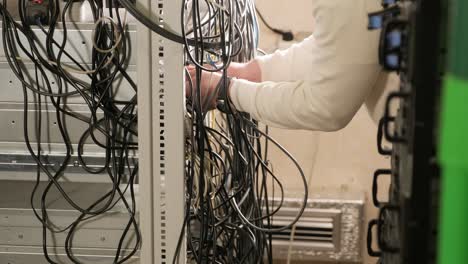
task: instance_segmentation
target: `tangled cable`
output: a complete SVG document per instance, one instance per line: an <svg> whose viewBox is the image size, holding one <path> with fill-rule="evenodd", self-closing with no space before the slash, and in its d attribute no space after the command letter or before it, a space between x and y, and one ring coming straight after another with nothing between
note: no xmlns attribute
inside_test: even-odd
<svg viewBox="0 0 468 264"><path fill-rule="evenodd" d="M67 51L67 14L74 2L68 0L62 8L59 0L51 1L48 25L43 25L41 19L37 19L33 26L27 17L26 0L19 0L20 21L16 22L8 11L7 1L3 0L0 9L5 56L12 70L22 85L24 106L24 137L28 151L38 165L36 183L31 196L31 206L42 225L44 255L49 263L56 263L49 254L47 237L49 233L67 232L64 248L67 256L73 263L82 263L73 253L73 238L86 221L110 212L119 204L124 206L129 219L117 244L113 263L123 263L136 254L141 244L141 236L136 218L135 183L138 172L138 162L133 158L138 148L136 85L125 70L129 52L126 33L126 18L122 19L117 8L108 7L109 16L105 16L101 0L88 0L94 20L92 59L90 64L82 63ZM244 113L237 112L225 97L226 112L215 114L204 110L200 90L201 71L215 71L221 73L226 81L227 69L232 61L245 62L255 57L258 44L258 29L253 0L185 0L181 9L181 36L143 15L130 0L118 0L132 16L162 36L185 45L185 54L188 61L196 66L196 85L192 85L192 99L187 101L187 115L191 123L186 143L186 213L173 263L181 252L183 237L187 237L187 255L190 261L198 263L262 263L265 258L271 264L273 260L272 238L275 233L291 228L298 221L306 206L308 190L305 176L297 161L256 122ZM274 217L281 209L285 192L283 184L274 173L268 159L268 148L272 144L285 154L296 166L304 186L303 204L291 223L276 223ZM112 190L104 190L99 199L86 206L80 206L64 190L61 182L74 155L78 158L80 168L91 174L107 174L112 185ZM53 105L65 153L57 168L50 167L40 131L43 123L42 110L44 104ZM66 227L56 227L49 215L46 201L51 188L57 189L70 206L78 213L78 217ZM103 166L90 165L86 160L87 144L93 144L103 149ZM65 118L88 125L76 144L68 134ZM118 84L126 81L133 90L133 95L126 100L116 100ZM73 98L79 98L87 108L86 114L72 110L66 102ZM28 126L30 103L34 104L37 128ZM47 176L47 184L40 194L38 186L43 177ZM132 240L132 249L127 251L122 247ZM26 63L34 67L34 75L27 70ZM40 208L35 208L35 202L40 196ZM43 34L46 40L41 44L39 34ZM274 203L275 197L281 198L279 203ZM31 27L37 27L41 32L33 31ZM56 33L59 25L61 36ZM35 139L30 136L34 131Z"/></svg>
<svg viewBox="0 0 468 264"><path fill-rule="evenodd" d="M187 153L186 180L188 194L186 202L186 216L179 242L179 250L185 234L187 238L187 254L190 261L198 263L263 263L265 259L271 264L273 260L272 238L274 234L290 228L298 221L306 206L308 191L306 179L301 168L295 159L278 143L260 128L259 124L244 113L237 112L231 104L227 103L223 112L212 113L205 110L204 102L211 101L201 97L201 71L218 72L223 75L223 79L226 83L227 69L231 61L244 62L254 58L258 44L258 29L254 4L252 0L225 0L187 1L183 4L181 21L187 58L196 68L196 80L192 80L191 95L187 107L192 129L186 144ZM272 170L267 156L268 148L272 144L294 163L303 182L304 192L302 207L298 211L294 220L289 223L275 222L274 217L281 209L285 193L283 184ZM275 205L273 197L279 196L281 201ZM223 102L229 102L229 98L225 97ZM177 255L172 260L176 264Z"/></svg>
<svg viewBox="0 0 468 264"><path fill-rule="evenodd" d="M47 239L50 233L61 233L66 232L65 249L68 259L74 263L83 263L73 253L73 239L87 221L111 212L119 203L128 216L128 224L123 228L121 237L115 246L116 250L113 263L123 263L136 254L141 243L141 237L136 217L135 190L134 185L138 171L138 162L133 158L137 149L137 127L136 95L137 87L125 69L129 53L126 33L126 14L122 20L117 8L108 7L109 16L104 16L104 8L101 1L88 1L94 21L92 56L90 64L79 62L80 58L75 58L67 51L68 15L74 1L68 1L62 6L59 0L50 1L48 9L49 17L48 25L43 25L39 15L32 25L27 8L28 0L18 0L19 22L15 21L8 9L7 1L3 0L0 6L0 12L2 20L2 37L5 56L11 69L21 83L23 94L24 113L23 120L25 145L37 164L37 174L36 181L30 200L34 213L42 225L44 255L49 263L57 263L48 251L49 243ZM64 189L62 178L67 175L69 166L75 156L83 172L94 174L107 174L112 186L111 190L103 190L98 199L89 205L78 205ZM41 131L44 123L43 112L44 105L51 105L55 111L56 124L64 147L59 166L53 167L48 162L49 153ZM46 199L53 188L58 190L63 198L79 216L67 226L57 227L49 215ZM88 164L86 146L91 144L96 145L102 149L103 164ZM134 95L126 100L116 100L117 83L126 82L133 88ZM87 127L79 139L71 138L66 126L67 122L84 123ZM73 99L80 102L88 108L86 112L73 110L66 102ZM39 185L46 175L47 186L39 193ZM36 127L31 127L28 121L35 117ZM32 117L29 115L32 104L36 114ZM127 251L128 242L132 240L133 248ZM40 200L40 208L36 208L36 199ZM28 69L28 65L33 65L33 74ZM72 63L63 63L65 58ZM40 41L41 37L45 37L45 42ZM61 34L56 34L59 27Z"/></svg>

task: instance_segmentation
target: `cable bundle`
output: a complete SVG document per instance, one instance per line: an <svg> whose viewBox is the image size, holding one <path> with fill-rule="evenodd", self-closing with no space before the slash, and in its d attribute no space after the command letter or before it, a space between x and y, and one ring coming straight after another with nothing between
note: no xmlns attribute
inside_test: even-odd
<svg viewBox="0 0 468 264"><path fill-rule="evenodd" d="M182 21L182 25L187 58L196 66L196 80L191 80L191 98L188 103L187 107L191 122L192 132L187 142L187 164L186 168L187 192L186 217L179 241L179 248L185 233L188 241L188 261L199 263L262 263L265 259L272 264L272 235L283 230L292 228L302 214L306 206L308 190L304 173L293 157L280 145L268 135L268 128L264 132L258 124L247 115L236 111L226 96L223 113L214 114L206 111L206 102L212 101L201 96L202 92L200 87L202 71L217 72L223 75L222 81L226 84L227 69L231 61L248 61L256 54L258 31L253 2L249 0L211 0L203 1L193 0L184 2ZM275 222L274 217L281 209L284 197L284 187L273 172L267 156L270 142L280 149L296 166L304 184L304 194L302 207L298 210L295 220L290 223ZM272 197L281 196L280 202L275 204Z"/></svg>
<svg viewBox="0 0 468 264"><path fill-rule="evenodd" d="M141 237L136 220L134 184L139 164L130 158L137 149L136 85L125 70L125 63L128 58L127 39L125 33L125 20L115 8L109 7L109 17L104 16L102 1L89 1L95 22L91 66L81 63L67 52L67 13L74 1L68 1L61 9L59 0L51 1L49 26L41 25L41 18L34 21L46 38L45 43L40 43L26 14L26 0L19 0L20 22L14 22L4 0L0 7L3 24L3 44L8 63L22 84L24 99L24 135L28 150L38 164L37 181L31 197L31 205L43 228L43 251L49 263L56 263L48 254L47 233L67 232L65 247L68 258L74 263L82 263L73 255L72 246L74 236L84 222L111 211L119 202L127 209L129 220L118 243L113 263L123 263L136 253L141 243ZM177 35L146 17L128 0L118 1L138 20L162 36L185 45L187 58L197 69L197 78L191 88L193 95L187 106L191 132L187 140L186 182L187 186L186 214L179 241L180 250L186 234L189 260L198 263L261 263L265 258L272 263L272 234L293 227L306 207L308 189L303 171L291 155L264 131L248 115L237 112L225 97L225 113L214 115L206 111L201 98L200 79L202 71L220 72L227 81L226 69L232 61L247 61L255 56L258 39L258 31L253 0L185 0L181 10L182 36ZM304 184L304 200L292 223L276 223L273 216L281 209L285 189L273 172L267 156L270 142L279 148L296 166ZM80 167L92 174L107 173L113 188L93 203L84 207L79 206L65 193L60 182L74 153L78 156ZM46 165L47 156L43 155L41 133L36 133L36 147L30 142L30 133L41 131L43 102L50 102L55 108L57 123L66 151L58 169L53 169ZM58 189L66 201L80 214L68 227L56 228L48 216L46 197L52 187ZM88 141L102 148L105 155L105 163L100 169L88 165L84 153ZM73 145L64 122L64 117L89 125L77 144ZM129 83L136 93L130 100L115 100L116 83L121 79ZM89 110L87 116L73 111L67 106L66 100L73 97L81 98ZM38 127L28 128L29 94L33 94ZM40 210L34 208L39 182L44 174L48 177L47 186L41 194ZM133 250L123 255L123 246L132 234L136 237ZM32 78L24 66L26 62L33 64L35 73ZM281 197L279 204L272 201L275 196ZM56 34L60 25L62 36ZM65 57L73 63L63 63ZM53 79L57 88L52 88ZM130 192L130 201L125 197Z"/></svg>
<svg viewBox="0 0 468 264"><path fill-rule="evenodd" d="M125 70L128 57L125 17L121 17L118 11L111 6L108 8L109 16L104 16L104 8L101 1L88 1L95 24L93 35L92 59L90 65L81 63L67 51L67 19L74 1L67 1L62 8L59 0L50 1L48 8L48 25L42 25L41 16L33 17L27 11L29 0L18 0L20 21L16 22L8 10L7 1L3 0L0 6L0 12L2 20L2 37L5 56L13 72L21 82L24 100L24 136L27 149L38 165L36 183L31 195L31 205L36 216L42 224L44 255L49 263L56 263L47 250L51 245L47 239L50 233L67 233L64 248L69 259L74 263L82 263L73 253L72 246L75 235L88 221L111 211L117 204L125 206L128 217L128 223L124 228L120 239L115 245L117 249L113 263L123 263L137 253L141 240L136 217L134 181L138 171L138 163L132 159L137 148L137 136L136 85ZM107 174L112 185L112 190L105 190L95 202L81 207L65 192L61 182L73 157L77 156L81 168L89 174ZM52 167L48 165L44 139L46 135L41 135L42 127L45 122L42 110L47 103L54 107L57 125L65 151L58 167ZM80 215L67 226L56 227L49 215L47 196L52 189L57 189L70 206ZM104 163L97 167L87 163L85 145L93 144L101 148L104 155ZM117 82L126 81L134 90L134 96L128 100L116 100ZM70 138L66 123L85 123L88 127L79 139ZM74 111L66 102L74 98L79 98L87 108L87 113ZM29 127L30 111L35 110L36 127ZM45 175L47 180L46 186L40 193L38 188ZM128 253L124 253L123 247L134 247ZM32 65L34 69L33 75L28 70L28 65ZM35 208L36 199L40 199L40 208ZM135 238L132 245L127 245L131 238ZM65 58L72 63L64 63ZM36 136L32 142L31 134ZM39 40L45 37L45 43Z"/></svg>

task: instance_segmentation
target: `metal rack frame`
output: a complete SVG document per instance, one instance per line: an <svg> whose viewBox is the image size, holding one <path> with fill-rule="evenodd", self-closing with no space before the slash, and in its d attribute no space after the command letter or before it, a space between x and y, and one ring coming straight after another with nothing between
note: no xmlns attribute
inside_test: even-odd
<svg viewBox="0 0 468 264"><path fill-rule="evenodd" d="M138 74L139 90L138 94L139 114L140 191L140 224L143 236L143 246L141 252L141 263L171 263L176 250L177 244L183 224L185 210L184 151L184 115L185 105L184 80L183 45L166 40L139 24L137 29L138 35ZM152 14L154 20L161 18L159 21L180 34L180 9L183 1L177 0L141 0L137 3L146 10L152 10L158 14ZM185 243L181 245L179 263L185 263Z"/></svg>

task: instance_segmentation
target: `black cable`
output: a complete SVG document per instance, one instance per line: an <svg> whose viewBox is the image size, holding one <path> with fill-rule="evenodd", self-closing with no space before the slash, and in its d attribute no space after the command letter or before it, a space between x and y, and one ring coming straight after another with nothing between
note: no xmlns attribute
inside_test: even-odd
<svg viewBox="0 0 468 264"><path fill-rule="evenodd" d="M255 10L256 10L258 16L266 27L271 31L279 35L281 35L283 40L286 41L290 41L294 40L294 36L292 32L292 31L278 29L271 26L266 20L262 14L258 9L256 6Z"/></svg>
<svg viewBox="0 0 468 264"><path fill-rule="evenodd" d="M186 206L187 210L180 238L186 233L189 260L199 263L260 263L265 258L272 263L272 232L288 228L296 222L304 210L305 202L294 221L279 228L272 228L274 215L280 211L283 205L284 193L283 185L271 170L262 146L261 138L265 138L266 142L273 141L267 133L259 133L256 123L248 123L249 118L244 114L236 112L228 103L223 124L215 120L217 128L206 126L208 114L206 103L212 101L209 97L202 100L200 82L202 71L219 72L222 76L222 81L226 82L226 70L231 60L250 60L248 50L255 45L252 39L255 34L247 33L255 28L254 8L249 6L247 1L215 1L224 7L224 12L217 12L210 10L218 8L208 5L208 16L214 21L210 23L201 20L202 15L197 7L198 1L193 1L191 6L183 5L182 18L191 13L192 25L185 31L185 20L181 19L184 34L190 34L190 38L200 43L211 40L221 43L220 49L215 52L203 45L186 46L186 55L196 67L195 81L188 78L192 97L187 102L187 108L192 121L191 140L187 142L187 148L191 155L186 172L188 197ZM279 189L280 202L273 204L267 184L270 178ZM215 61L220 64L212 69L205 66ZM179 253L181 240L179 240L177 253L172 260L174 264ZM292 157L275 142L288 158ZM305 184L304 201L307 201L307 188ZM302 171L298 166L301 178L306 181ZM242 39L237 39L237 32L241 32Z"/></svg>
<svg viewBox="0 0 468 264"><path fill-rule="evenodd" d="M33 151L28 134L30 128L25 123L25 141L41 172L46 174L49 180L40 198L40 212L37 216L43 227L43 248L45 257L50 263L54 263L47 250L47 236L49 232L68 232L64 246L68 259L74 263L82 263L73 253L73 240L81 224L113 210L119 204L124 204L129 219L116 246L113 263L123 263L134 255L141 243L137 220L134 192L138 163L132 161L131 153L136 150L138 133L136 129L138 116L136 96L127 100L115 99L119 80L126 81L133 91L137 92L137 85L126 71L126 63L129 52L122 22L117 8L109 6L110 17L117 18L117 25L99 24L95 29L95 45L101 49L108 50L117 44L116 32L121 32L121 41L113 51L105 53L99 52L93 46L90 67L86 66L67 52L67 31L66 14L73 4L69 1L62 9L58 0L52 1L48 27L36 22L46 36L45 51L26 18L25 0L20 0L20 22L14 21L4 5L0 7L3 23L4 46L6 57L13 71L23 85L25 108L25 120L27 120L27 94L29 90L34 96L47 98L55 109L57 125L66 154L55 172L43 163L48 159L40 152L41 138L37 140L38 151ZM272 232L279 229L271 228L273 217L282 209L285 190L282 183L271 169L267 158L268 142L281 147L244 114L236 112L228 102L223 124L215 120L219 128L207 126L208 112L201 95L200 78L203 71L219 72L226 86L227 69L232 61L245 61L251 59L256 49L256 26L255 9L250 0L239 0L192 1L189 7L186 1L181 9L181 21L183 36L172 35L140 13L135 6L125 6L130 1L118 0L139 20L148 22L152 29L180 43L186 43L185 55L196 67L196 85L191 85L192 98L188 100L188 114L191 118L191 133L187 141L186 186L187 191L186 212L173 261L177 260L186 233L188 258L197 263L261 263L265 257L271 264L272 248ZM112 187L104 192L92 204L74 208L81 214L65 230L58 230L51 227L46 201L50 189L54 187L62 191L60 179L67 171L69 163L76 158L83 172L98 175L107 175ZM96 167L87 163L87 144L93 144L104 151L101 166ZM87 124L78 139L70 138L66 125L69 121ZM19 59L17 50L21 50L26 58L32 61L36 71L35 81L29 79L28 73L23 70L24 58ZM71 98L80 98L87 109L86 113L78 113L69 107L67 101ZM104 13L102 1L90 2L94 20L98 20ZM132 250L123 255L122 246L131 233L135 233L137 237ZM79 79L61 62L66 57L73 67L87 72ZM280 202L273 204L274 191L269 191L267 182L271 180L279 189ZM73 207L74 201L64 192L59 192ZM202 3L208 7L206 16L200 12ZM191 15L191 27L186 25L187 14ZM63 37L56 34L59 22ZM37 188L35 187L31 200L33 206ZM129 175L125 188L120 186L126 182L125 174ZM125 195L130 190L130 202ZM303 199L307 200L307 188ZM213 70L205 64L214 65ZM263 137L267 144L262 146ZM284 154L293 160L289 153ZM56 88L52 90L54 80ZM43 79L40 85L39 77Z"/></svg>
<svg viewBox="0 0 468 264"><path fill-rule="evenodd" d="M200 44L208 48L218 48L220 45L220 43L206 42L201 42L199 43L195 40L191 39L187 39L183 36L177 34L167 29L167 26L163 27L155 22L146 15L139 11L135 5L128 0L118 0L121 5L126 8L127 11L141 23L154 32L159 35L167 39L181 44L185 44L186 42L191 46L195 46Z"/></svg>
<svg viewBox="0 0 468 264"><path fill-rule="evenodd" d="M31 205L34 210L35 195L38 191L41 171L45 173L49 179L40 199L41 212L34 211L38 219L42 223L44 256L49 263L55 263L49 255L47 241L48 232L64 232L68 230L65 249L70 260L75 263L81 263L73 255L71 245L72 238L82 222L103 214L115 207L119 202L124 204L130 216L128 224L124 229L116 251L115 263L123 263L136 253L141 241L135 214L134 183L138 165L131 166L129 155L136 145L134 141L137 134L135 130L137 117L136 110L136 98L126 101L114 100L115 95L113 85L117 79L123 77L136 92L137 88L135 83L126 72L124 64L126 60L125 34L122 34L122 42L114 51L113 58L108 67L103 66L109 62L110 54L101 54L93 48L92 57L93 64L92 73L87 73L88 80L79 80L67 72L60 62L64 54L77 68L83 70L87 69L66 51L67 35L66 14L73 3L69 2L61 9L59 0L50 1L50 23L47 29L37 21L42 33L46 35L45 56L35 32L31 29L30 20L27 20L25 0L18 2L20 21L16 23L8 11L4 0L0 7L3 24L3 41L6 58L14 73L22 83L24 99L24 133L26 145L31 155L38 165L37 177L31 196ZM90 207L80 208L63 190L59 181L66 172L72 156L73 148L65 123L65 116L71 117L75 121L89 123L90 129L84 131L80 139L78 158L83 169L95 173L107 173L112 183L112 190L105 193ZM41 115L42 103L41 96L47 97L55 109L56 124L64 144L66 153L62 158L60 166L54 170L43 163L48 157L41 152ZM51 224L46 203L49 191L52 187L56 187L65 200L82 215L62 230L55 229ZM92 171L86 164L83 158L86 134L93 134L94 129L103 133L106 141L100 147L104 148L106 153L104 169L99 171ZM97 28L95 41L100 48L107 49L115 45L115 32L124 30L118 12L116 12L119 29L102 24ZM37 121L36 133L37 154L33 148L29 138L28 115L28 90L32 91L34 96L38 98L35 106ZM66 102L67 98L80 96L88 107L90 117L86 117L69 109ZM130 232L130 226L137 233L137 239L133 249L123 257L121 253L123 242ZM35 80L32 80L22 66L25 58L18 58L19 50L32 62L35 68ZM97 1L90 1L93 16L96 21L102 15L102 5ZM59 43L56 39L54 33L59 18L61 18L63 37ZM120 187L125 171L129 172L129 182L122 193ZM49 73L56 82L57 91L52 91ZM130 189L132 205L128 203L124 195ZM97 116L99 110L103 113L102 126ZM64 91L71 86L75 91ZM41 85L39 78L43 80Z"/></svg>

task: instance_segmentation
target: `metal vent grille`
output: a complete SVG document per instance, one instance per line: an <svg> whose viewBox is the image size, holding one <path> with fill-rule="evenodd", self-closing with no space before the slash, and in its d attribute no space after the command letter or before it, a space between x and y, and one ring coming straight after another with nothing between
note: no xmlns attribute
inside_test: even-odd
<svg viewBox="0 0 468 264"><path fill-rule="evenodd" d="M302 217L297 223L293 242L292 243L292 260L300 260L341 261L356 262L361 260L361 253L363 200L309 200L308 205ZM292 221L297 213L301 204L301 200L295 200L291 199L286 201L282 209L274 217L269 226L276 228L286 225ZM275 259L285 259L289 248L292 229L287 229L280 232L276 232L272 234L273 254Z"/></svg>
<svg viewBox="0 0 468 264"><path fill-rule="evenodd" d="M333 209L318 209L310 208L305 211L303 216L296 225L293 246L297 246L311 250L333 250L339 248L339 244L341 211ZM294 219L297 209L291 207L282 210L273 220L272 227L278 228L288 224ZM277 247L289 247L290 240L292 229L287 229L280 232L273 233L273 244Z"/></svg>
<svg viewBox="0 0 468 264"><path fill-rule="evenodd" d="M313 218L315 219L309 219L310 223L300 223L296 228L295 233L294 242L299 243L317 242L322 243L333 243L334 226L332 222L321 221L325 219ZM275 240L280 241L289 241L291 234L292 229L289 229L281 232L273 233ZM273 225L273 228L278 228L278 226Z"/></svg>

